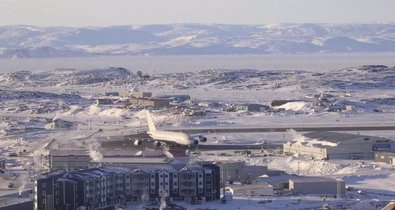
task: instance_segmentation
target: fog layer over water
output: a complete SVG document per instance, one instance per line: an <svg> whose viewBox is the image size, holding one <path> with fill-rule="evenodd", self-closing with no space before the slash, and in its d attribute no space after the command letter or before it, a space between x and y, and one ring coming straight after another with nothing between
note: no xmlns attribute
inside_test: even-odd
<svg viewBox="0 0 395 210"><path fill-rule="evenodd" d="M326 71L348 67L353 67L370 64L381 64L391 66L395 66L395 53L388 53L384 54L339 54L285 55L201 55L179 56L121 56L62 58L28 59L0 59L0 73L24 70L33 71L46 71L61 68L84 69L115 67L121 67L133 70L140 70L146 73L172 73L179 72L196 71L208 69L246 69L269 70L303 70L319 72Z"/></svg>

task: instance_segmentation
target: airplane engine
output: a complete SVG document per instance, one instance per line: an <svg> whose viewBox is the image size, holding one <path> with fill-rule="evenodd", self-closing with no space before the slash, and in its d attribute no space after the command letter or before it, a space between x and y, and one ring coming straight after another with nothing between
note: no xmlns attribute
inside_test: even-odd
<svg viewBox="0 0 395 210"><path fill-rule="evenodd" d="M142 143L142 141L137 139L135 140L134 141L134 145L136 146L140 146Z"/></svg>
<svg viewBox="0 0 395 210"><path fill-rule="evenodd" d="M195 145L199 144L199 140L194 140L193 143Z"/></svg>
<svg viewBox="0 0 395 210"><path fill-rule="evenodd" d="M207 138L203 136L199 135L201 136L198 137L200 142L207 142Z"/></svg>
<svg viewBox="0 0 395 210"><path fill-rule="evenodd" d="M162 142L156 141L154 142L154 146L160 147L164 144Z"/></svg>

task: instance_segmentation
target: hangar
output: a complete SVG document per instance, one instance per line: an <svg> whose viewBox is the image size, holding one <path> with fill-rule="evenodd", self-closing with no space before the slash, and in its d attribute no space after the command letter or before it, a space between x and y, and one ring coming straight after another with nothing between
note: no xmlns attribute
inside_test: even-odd
<svg viewBox="0 0 395 210"><path fill-rule="evenodd" d="M375 136L360 135L356 134L336 132L314 132L303 134L303 137L292 140L283 145L283 153L291 155L302 155L320 159L373 159L375 152L382 151L395 151L395 142L389 139Z"/></svg>

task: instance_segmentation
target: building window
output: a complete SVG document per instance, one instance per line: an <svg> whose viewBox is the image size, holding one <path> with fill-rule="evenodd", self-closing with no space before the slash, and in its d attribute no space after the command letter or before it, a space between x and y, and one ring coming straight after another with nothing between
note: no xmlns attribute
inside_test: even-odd
<svg viewBox="0 0 395 210"><path fill-rule="evenodd" d="M202 193L203 191L203 189L199 189L199 193Z"/></svg>
<svg viewBox="0 0 395 210"><path fill-rule="evenodd" d="M209 177L208 175L206 178L207 181L210 181L211 179L210 175Z"/></svg>
<svg viewBox="0 0 395 210"><path fill-rule="evenodd" d="M59 183L57 183L56 182L55 187L59 187Z"/></svg>
<svg viewBox="0 0 395 210"><path fill-rule="evenodd" d="M43 191L42 194L44 197L46 195L46 191Z"/></svg>
<svg viewBox="0 0 395 210"><path fill-rule="evenodd" d="M45 188L46 188L46 183L42 183L42 187Z"/></svg>

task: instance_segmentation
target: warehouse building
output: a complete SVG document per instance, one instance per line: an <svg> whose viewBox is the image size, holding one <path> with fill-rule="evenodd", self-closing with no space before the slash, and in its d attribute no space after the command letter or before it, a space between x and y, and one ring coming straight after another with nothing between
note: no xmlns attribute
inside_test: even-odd
<svg viewBox="0 0 395 210"><path fill-rule="evenodd" d="M129 150L108 150L100 151L102 158L99 160L93 160L90 155L89 151L85 150L51 150L49 154L49 167L50 171L63 170L72 171L85 169L92 168L100 166L124 166L122 167L141 165L151 165L149 164L164 165L173 163L173 159L169 158L161 151L153 151L145 150L136 155L136 153ZM177 154L173 154L177 159L177 163L183 164L183 157L177 156Z"/></svg>
<svg viewBox="0 0 395 210"><path fill-rule="evenodd" d="M374 153L380 151L395 151L395 144L392 140L380 137L373 136L359 135L347 133L333 132L313 132L311 133L303 134L303 139L298 139L287 142L283 146L283 153L291 155L301 155L308 156L319 159L374 159Z"/></svg>
<svg viewBox="0 0 395 210"><path fill-rule="evenodd" d="M395 152L376 152L375 155L375 161L378 162L383 162L389 164L395 165Z"/></svg>
<svg viewBox="0 0 395 210"><path fill-rule="evenodd" d="M142 108L151 107L155 108L162 107L169 107L170 103L170 101L169 99L159 98L131 98L130 101L131 105Z"/></svg>
<svg viewBox="0 0 395 210"><path fill-rule="evenodd" d="M252 112L259 112L268 111L270 110L270 106L265 105L261 104L248 104L247 107L247 111Z"/></svg>
<svg viewBox="0 0 395 210"><path fill-rule="evenodd" d="M271 184L263 183L253 183L255 184L230 185L229 188L231 188L233 192L234 196L244 196L248 197L261 196L273 196L274 194L273 186L269 185Z"/></svg>
<svg viewBox="0 0 395 210"><path fill-rule="evenodd" d="M260 176L268 172L267 167L268 166L248 165L243 161L217 161L213 163L217 165L220 167L222 177L223 177L224 181L231 182L239 181L245 183L249 183L251 182Z"/></svg>
<svg viewBox="0 0 395 210"><path fill-rule="evenodd" d="M172 201L178 200L193 203L216 200L220 198L220 182L219 167L212 164L205 164L201 165L184 166L180 171L171 166L157 166L153 165L149 166L129 167L102 167L66 173L67 172L54 172L42 175L35 183L35 189L34 210L49 209L65 210L68 209L113 209L116 205L120 204L124 205L128 203L144 201L158 201L162 198Z"/></svg>
<svg viewBox="0 0 395 210"><path fill-rule="evenodd" d="M163 95L156 97L159 98L167 99L173 102L179 103L187 101L191 99L190 95Z"/></svg>
<svg viewBox="0 0 395 210"><path fill-rule="evenodd" d="M299 178L295 178L289 179L289 190L295 193L300 194L310 194L324 196L335 196L338 198L340 198L344 196L346 190L344 181L340 180L333 179L320 177L297 177Z"/></svg>
<svg viewBox="0 0 395 210"><path fill-rule="evenodd" d="M152 93L150 92L144 92L136 91L132 91L131 93L130 91L130 96L134 98L148 98L152 97Z"/></svg>

